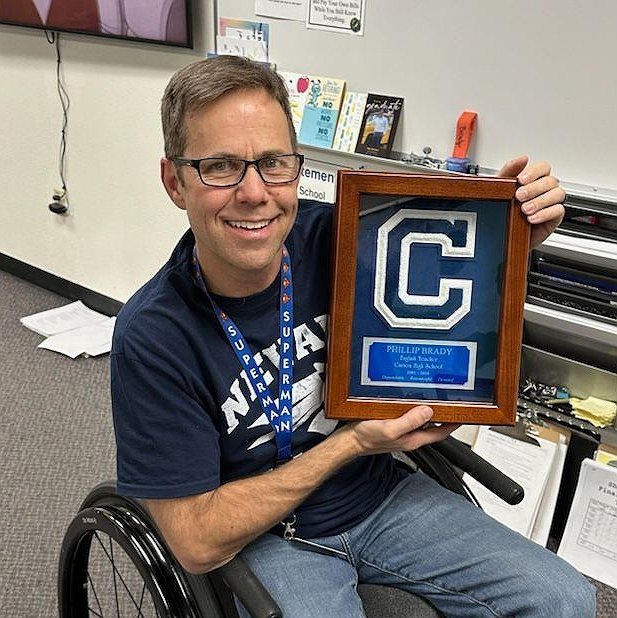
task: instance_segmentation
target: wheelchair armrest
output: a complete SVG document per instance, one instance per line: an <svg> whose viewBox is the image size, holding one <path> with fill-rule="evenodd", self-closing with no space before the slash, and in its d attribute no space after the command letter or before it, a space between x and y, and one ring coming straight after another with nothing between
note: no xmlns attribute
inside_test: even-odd
<svg viewBox="0 0 617 618"><path fill-rule="evenodd" d="M493 493L510 505L520 504L524 497L524 488L504 474L500 470L478 455L470 447L450 436L444 440L430 445L455 466L475 479Z"/></svg>
<svg viewBox="0 0 617 618"><path fill-rule="evenodd" d="M240 557L236 555L234 559L216 570L230 590L235 594L253 618L282 618L282 612L274 600L258 578Z"/></svg>

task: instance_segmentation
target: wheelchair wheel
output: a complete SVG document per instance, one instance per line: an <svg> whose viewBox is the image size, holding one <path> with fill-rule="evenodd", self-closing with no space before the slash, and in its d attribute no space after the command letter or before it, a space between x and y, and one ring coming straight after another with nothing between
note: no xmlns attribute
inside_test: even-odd
<svg viewBox="0 0 617 618"><path fill-rule="evenodd" d="M58 585L59 611L61 618L76 618L113 616L117 618L127 616L162 618L199 617L193 603L171 571L165 567L155 547L139 528L139 523L132 520L131 513L119 507L107 507L99 506L85 509L79 512L68 527L61 550Z"/></svg>

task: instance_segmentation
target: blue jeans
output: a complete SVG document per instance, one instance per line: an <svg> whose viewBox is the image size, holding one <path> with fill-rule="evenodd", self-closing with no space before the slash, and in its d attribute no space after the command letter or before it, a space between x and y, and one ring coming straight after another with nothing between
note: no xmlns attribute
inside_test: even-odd
<svg viewBox="0 0 617 618"><path fill-rule="evenodd" d="M308 539L328 553L320 553L299 542L290 542L272 534L265 534L246 547L241 554L278 603L287 618L361 618L365 615L356 587L358 583L379 584L397 587L425 598L447 616L504 617L595 618L595 588L571 566L551 552L495 521L462 497L444 489L420 471L402 481L375 512L363 522L344 533L328 537ZM249 616L243 608L238 607L241 617Z"/></svg>

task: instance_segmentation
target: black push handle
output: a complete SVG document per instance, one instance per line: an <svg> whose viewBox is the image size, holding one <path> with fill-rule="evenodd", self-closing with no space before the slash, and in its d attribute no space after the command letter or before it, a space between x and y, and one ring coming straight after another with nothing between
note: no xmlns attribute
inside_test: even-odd
<svg viewBox="0 0 617 618"><path fill-rule="evenodd" d="M493 493L510 505L520 504L524 497L524 488L494 466L478 455L470 447L450 436L444 440L430 445L458 468L467 473Z"/></svg>

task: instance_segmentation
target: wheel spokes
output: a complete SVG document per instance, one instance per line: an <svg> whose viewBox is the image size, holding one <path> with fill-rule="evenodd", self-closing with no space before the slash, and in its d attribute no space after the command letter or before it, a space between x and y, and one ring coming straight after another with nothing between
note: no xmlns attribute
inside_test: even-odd
<svg viewBox="0 0 617 618"><path fill-rule="evenodd" d="M141 591L134 594L131 590L125 578L117 565L116 558L114 552L114 540L109 536L109 547L101 540L100 532L95 531L93 535L97 541L98 547L102 552L107 560L112 572L112 584L115 607L113 611L118 618L122 618L120 599L123 595L130 600L129 606L136 611L136 618L148 618L143 614L144 609L143 607L147 588L146 584L141 578ZM88 608L92 615L101 618L105 617L93 579L88 570L88 580L98 607L98 611L91 607ZM157 617L159 616L157 609L153 607ZM125 595L121 594L124 589ZM130 563L134 568L134 563ZM124 552L121 553L125 556Z"/></svg>

